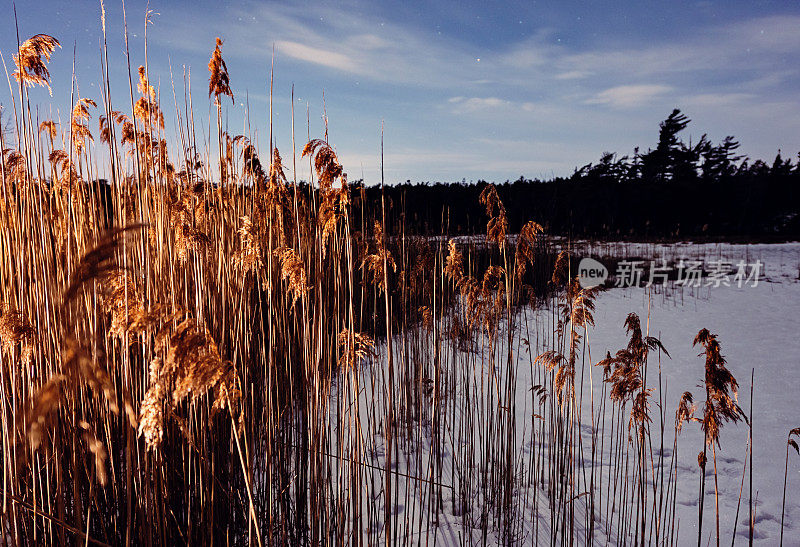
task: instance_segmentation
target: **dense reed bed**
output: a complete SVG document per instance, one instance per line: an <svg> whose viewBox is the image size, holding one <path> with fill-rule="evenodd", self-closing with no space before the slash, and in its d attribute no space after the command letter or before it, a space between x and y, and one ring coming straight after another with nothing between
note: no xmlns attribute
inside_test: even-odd
<svg viewBox="0 0 800 547"><path fill-rule="evenodd" d="M289 164L274 145L261 152L250 135L229 135L221 129L225 101L234 91L218 38L209 62L209 100L215 105L217 133L206 143L197 140L191 94L175 104L176 135L164 135L165 109L144 65L131 75L129 105L112 106L103 50L104 81L100 97L73 97L70 119L61 124L34 116L28 93L30 86L51 86L47 64L59 42L38 34L22 43L14 56L12 133L3 136L0 205L0 373L3 469L2 542L12 544L416 544L434 541L441 525L453 542L675 544L677 535L676 508L679 434L684 426L701 427L706 443L680 449L698 452L703 475L715 476L721 425L748 420L715 336L703 329L694 341L705 351L705 393L700 404L689 391L675 401L666 400L661 381L661 361L669 352L634 313L624 323L630 342L616 354L594 361L585 349L597 290L579 287L567 252L552 253L539 225L532 221L510 239L504 205L491 185L480 196L488 219L486 241L480 248L384 231L385 220L360 214L360 186L350 184L327 134L291 151ZM727 541L732 531L712 527L698 510L698 544L713 537ZM298 183L296 164L309 161L314 180ZM530 322L531 309L549 310L545 327ZM530 390L516 385L521 369L537 382ZM701 480L699 506L711 505ZM751 490L747 527L754 527Z"/></svg>

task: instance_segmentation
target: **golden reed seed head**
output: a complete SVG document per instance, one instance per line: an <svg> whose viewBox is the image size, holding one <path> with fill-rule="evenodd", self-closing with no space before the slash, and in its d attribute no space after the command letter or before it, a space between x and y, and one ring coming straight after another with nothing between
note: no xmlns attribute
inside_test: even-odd
<svg viewBox="0 0 800 547"><path fill-rule="evenodd" d="M365 334L343 329L337 336L340 352L340 364L341 362L346 370L354 369L360 361L377 355L374 349L375 345L374 340L369 336Z"/></svg>
<svg viewBox="0 0 800 547"><path fill-rule="evenodd" d="M748 421L747 416L737 403L738 382L726 367L726 361L721 354L721 347L716 336L704 328L699 331L694 340L693 345L701 344L705 349L705 387L708 396L704 406L704 412L701 427L705 433L707 443L711 444L716 441L719 446L719 432L724 422L730 421L735 423L741 419Z"/></svg>
<svg viewBox="0 0 800 547"><path fill-rule="evenodd" d="M57 135L57 127L58 123L51 120L47 120L40 123L39 130L40 133L45 132L49 135L51 139L55 139Z"/></svg>
<svg viewBox="0 0 800 547"><path fill-rule="evenodd" d="M339 162L338 157L334 150L326 141L319 139L313 139L304 146L301 157L311 156L313 160L314 166L318 179L321 188L327 189L333 185L336 179L343 176L343 167Z"/></svg>
<svg viewBox="0 0 800 547"><path fill-rule="evenodd" d="M680 432L684 423L690 420L694 419L694 413L697 408L693 401L693 395L686 390L681 397L676 415L677 417L677 431Z"/></svg>
<svg viewBox="0 0 800 547"><path fill-rule="evenodd" d="M19 311L0 301L0 348L5 354L10 355L19 344L20 352L18 356L21 364L29 364L33 356L37 334L36 330L30 322Z"/></svg>
<svg viewBox="0 0 800 547"><path fill-rule="evenodd" d="M542 226L533 221L529 221L523 227L517 239L515 253L515 261L514 274L517 281L520 281L526 272L527 265L533 266L534 262L534 253L537 236L543 232Z"/></svg>
<svg viewBox="0 0 800 547"><path fill-rule="evenodd" d="M287 282L286 290L291 293L292 299L292 306L294 306L298 298L306 294L309 290L306 272L304 265L294 249L285 246L274 249L274 254L278 257L281 270L281 278Z"/></svg>
<svg viewBox="0 0 800 547"><path fill-rule="evenodd" d="M116 390L108 373L102 365L84 348L73 338L67 338L64 342L63 354L64 370L71 382L77 385L82 379L95 392L102 395L108 404L109 410L115 414L119 412Z"/></svg>
<svg viewBox="0 0 800 547"><path fill-rule="evenodd" d="M236 384L236 375L230 363L222 359L215 341L206 327L187 317L177 328L168 339L160 333L156 336L158 345L167 345L166 358L156 357L150 364L150 386L145 394L140 411L139 434L144 436L148 449L157 449L163 440L165 414L173 414L173 409L187 397L191 397L192 403L211 389L216 395L212 408L218 410L237 404L241 394Z"/></svg>
<svg viewBox="0 0 800 547"><path fill-rule="evenodd" d="M223 42L218 36L216 39L216 45L208 64L208 69L210 73L209 82L209 98L213 95L215 104L220 105L220 96L225 95L230 96L233 102L233 93L230 87L230 80L225 61L223 60L220 47Z"/></svg>
<svg viewBox="0 0 800 547"><path fill-rule="evenodd" d="M457 248L455 240L450 239L448 243L448 256L446 257L444 271L450 281L457 284L463 276L463 255Z"/></svg>
<svg viewBox="0 0 800 547"><path fill-rule="evenodd" d="M82 257L72 273L70 283L64 294L63 303L67 303L74 299L85 283L91 280L102 278L109 273L119 271L119 267L116 263L115 254L122 239L129 232L144 227L140 224L134 224L123 228L114 228L108 231L99 241L96 246L86 253Z"/></svg>
<svg viewBox="0 0 800 547"><path fill-rule="evenodd" d="M27 87L31 87L35 85L41 85L47 88L52 96L52 91L50 84L50 74L46 64L56 47L60 47L59 41L53 37L45 34L37 34L20 44L18 53L11 55L17 70L12 73L13 77Z"/></svg>
<svg viewBox="0 0 800 547"><path fill-rule="evenodd" d="M39 390L33 397L29 403L25 416L25 430L27 439L31 449L35 450L42 444L46 428L47 419L51 412L57 409L63 401L63 394L62 385L66 380L66 376L62 375L55 375L50 377L46 383Z"/></svg>
<svg viewBox="0 0 800 547"><path fill-rule="evenodd" d="M482 191L479 199L481 204L485 205L486 214L489 218L487 225L487 241L496 243L499 245L504 245L508 226L505 207L500 199L495 186L489 183Z"/></svg>

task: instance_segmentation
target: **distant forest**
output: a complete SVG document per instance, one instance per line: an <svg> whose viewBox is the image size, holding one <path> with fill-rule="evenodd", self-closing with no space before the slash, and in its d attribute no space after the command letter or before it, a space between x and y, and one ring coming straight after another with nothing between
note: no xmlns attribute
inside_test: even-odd
<svg viewBox="0 0 800 547"><path fill-rule="evenodd" d="M800 238L800 165L782 157L780 150L772 162L754 161L739 153L739 144L732 135L715 145L704 135L695 143L687 143L679 136L691 121L677 108L660 124L657 147L641 153L637 147L629 157L606 151L598 161L579 168L570 176L544 180L519 178L496 186L506 208L510 232L517 232L527 220L536 220L551 234L578 237L621 239L681 239L784 240ZM484 233L487 218L478 198L487 181L475 183L408 183L384 186L388 222L394 233L466 235ZM365 200L367 218L380 218L381 187L369 186L353 193Z"/></svg>

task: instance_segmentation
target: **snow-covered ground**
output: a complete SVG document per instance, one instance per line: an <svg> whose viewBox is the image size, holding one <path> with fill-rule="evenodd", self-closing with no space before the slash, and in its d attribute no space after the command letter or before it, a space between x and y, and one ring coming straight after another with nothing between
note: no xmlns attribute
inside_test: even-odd
<svg viewBox="0 0 800 547"><path fill-rule="evenodd" d="M704 361L691 341L702 327L718 335L728 368L740 383L739 403L749 413L750 376L754 369L753 430L753 491L758 500L756 516L756 539L765 545L776 545L779 534L787 435L790 429L800 426L800 332L796 315L800 308L800 281L765 282L756 287L703 289L697 297L681 292L669 296L653 295L650 307L650 333L660 338L673 358L661 360L668 414L672 417L681 393L688 390L700 401L704 399L703 387ZM643 319L648 313L648 296L644 289L613 289L599 295L595 317L596 327L590 330L590 345L593 359L623 346L627 339L622 325L628 312L637 312ZM743 471L748 432L747 424L725 424L721 432L721 448L718 452L721 528L724 541L730 540ZM688 543L696 536L698 469L696 461L697 452L702 449L703 437L699 427L689 423L680 436L681 479L678 498L681 518L680 544ZM786 508L784 545L800 545L800 459L793 451L790 455L789 487ZM738 530L740 540L747 540L747 487L746 483ZM714 518L713 501L707 498L705 523L707 533ZM714 484L709 479L707 492Z"/></svg>
<svg viewBox="0 0 800 547"><path fill-rule="evenodd" d="M575 256L658 259L726 260L764 263L764 274L756 286L676 287L671 281L666 286L614 288L599 293L594 314L595 326L588 329L585 367L576 371L576 389L581 391L583 453L586 461L591 460L587 441L592 435L591 406L599 404L602 387L602 371L590 365L626 346L628 338L623 325L628 313L637 313L651 336L658 336L672 357L660 357L664 420L664 466L669 466L674 438L672 424L680 395L690 390L699 404L703 402L704 359L691 341L702 327L717 335L729 369L739 382L739 404L753 419L753 496L755 500L755 543L775 546L779 539L787 433L800 425L800 331L796 315L800 310L800 243L774 245L589 243L581 242L571 248ZM449 378L441 384L449 390L441 399L449 408L438 428L438 442L432 437L434 409L425 407L394 451L391 510L396 542L406 544L493 544L497 543L550 544L552 518L544 490L527 477L531 462L548 443L531 437L531 426L539 409L531 390L543 378L531 360L551 345L553 310L526 310L518 317L513 365L513 468L519 472L513 486L513 503L518 520L504 535L494 522L487 492L476 488L477 461L505 456L481 451L497 428L502 429L510 410L497 410L497 401L473 400L469 396L506 388L509 375L505 350L481 348L465 357L453 344L442 343L441 360ZM370 462L363 480L362 502L373 514L361 521L362 537L370 544L384 543L386 441L383 435L386 393L374 392L385 381L385 365L374 365L363 377L359 400L360 435ZM717 453L721 543L730 543L742 484L736 543L745 544L748 534L747 424L724 424ZM703 435L697 423L688 423L678 439L677 545L691 544L697 540L699 471L696 454L703 449ZM800 545L800 457L790 452L784 545ZM617 538L613 515L602 511L597 515L591 539L597 545L633 543L634 537ZM703 536L713 544L715 526L713 466L708 458ZM575 485L575 543L588 543L585 521L589 496L580 497L583 485ZM397 344L395 362L430 354ZM659 356L650 354L648 386L658 386ZM657 390L651 408L653 439L658 438L659 411ZM458 502L458 489L468 491L469 507ZM658 440L654 440L652 450L658 474ZM752 413L750 407L751 370L755 380ZM596 476L608 485L608 471L599 469ZM457 419L473 408L468 420ZM491 425L485 425L489 414L495 417Z"/></svg>

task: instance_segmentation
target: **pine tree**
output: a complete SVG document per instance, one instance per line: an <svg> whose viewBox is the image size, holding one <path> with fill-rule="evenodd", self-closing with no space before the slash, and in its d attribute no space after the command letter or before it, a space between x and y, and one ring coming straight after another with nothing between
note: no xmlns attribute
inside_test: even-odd
<svg viewBox="0 0 800 547"><path fill-rule="evenodd" d="M686 128L691 120L676 107L667 119L660 123L659 140L656 149L650 151L642 157L643 165L643 178L663 182L672 179L678 166L685 161L685 148L677 135Z"/></svg>

